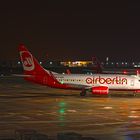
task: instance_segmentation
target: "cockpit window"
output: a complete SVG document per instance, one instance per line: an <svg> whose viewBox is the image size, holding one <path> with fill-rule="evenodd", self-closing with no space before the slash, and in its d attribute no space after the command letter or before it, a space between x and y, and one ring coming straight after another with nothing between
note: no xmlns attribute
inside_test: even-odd
<svg viewBox="0 0 140 140"><path fill-rule="evenodd" d="M139 81L140 83L140 80L138 80Z"/></svg>

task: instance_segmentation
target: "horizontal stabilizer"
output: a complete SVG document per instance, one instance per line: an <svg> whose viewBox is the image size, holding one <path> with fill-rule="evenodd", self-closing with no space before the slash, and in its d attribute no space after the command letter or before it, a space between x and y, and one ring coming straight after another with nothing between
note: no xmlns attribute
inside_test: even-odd
<svg viewBox="0 0 140 140"><path fill-rule="evenodd" d="M21 74L12 74L12 76L19 77L35 77L33 75L29 75Z"/></svg>

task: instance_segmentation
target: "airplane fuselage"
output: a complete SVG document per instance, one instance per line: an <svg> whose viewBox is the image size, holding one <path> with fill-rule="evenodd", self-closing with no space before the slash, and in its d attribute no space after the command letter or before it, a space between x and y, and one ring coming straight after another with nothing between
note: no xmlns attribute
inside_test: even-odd
<svg viewBox="0 0 140 140"><path fill-rule="evenodd" d="M140 78L136 76L132 75L133 76L128 75L106 74L94 74L90 75L84 74L69 74L71 75L63 74L55 74L56 79L62 84L77 85L85 86L85 87L102 86L106 86L110 89L115 89L113 90L117 89L126 90L139 90L140 88Z"/></svg>
<svg viewBox="0 0 140 140"><path fill-rule="evenodd" d="M25 45L21 45L19 48L21 60L22 62L25 76L24 78L28 81L43 85L45 85L53 88L74 89L80 89L81 91L80 95L82 96L86 95L86 92L87 90L92 92L92 94L108 95L110 89L111 90L126 90L139 92L140 90L140 79L139 75L130 75L110 74L91 74L93 75L85 74L60 74L52 72L48 70L45 70L32 55L24 46Z"/></svg>

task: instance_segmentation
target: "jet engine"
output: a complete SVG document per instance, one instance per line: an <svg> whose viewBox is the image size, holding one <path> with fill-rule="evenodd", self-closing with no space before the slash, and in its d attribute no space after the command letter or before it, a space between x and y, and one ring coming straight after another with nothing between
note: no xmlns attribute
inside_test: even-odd
<svg viewBox="0 0 140 140"><path fill-rule="evenodd" d="M92 87L92 94L103 95L108 95L109 91L109 88L106 86L99 86L95 87Z"/></svg>

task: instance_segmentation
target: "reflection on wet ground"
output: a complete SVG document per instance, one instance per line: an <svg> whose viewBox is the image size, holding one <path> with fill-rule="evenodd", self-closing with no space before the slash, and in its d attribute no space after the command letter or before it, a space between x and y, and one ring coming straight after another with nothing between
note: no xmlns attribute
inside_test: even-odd
<svg viewBox="0 0 140 140"><path fill-rule="evenodd" d="M80 97L79 91L71 91L67 90L51 89L46 87L35 85L25 82L21 78L16 79L11 77L2 77L0 80L0 137L13 137L15 133L15 130L22 129L33 129L37 131L48 135L54 137L61 132L75 132L81 134L85 136L92 136L98 139L112 139L116 140L129 139L131 138L136 139L140 139L140 99L138 94L135 98L132 94L124 93L111 93L111 96L107 97L99 97L90 95L90 94L85 97Z"/></svg>

